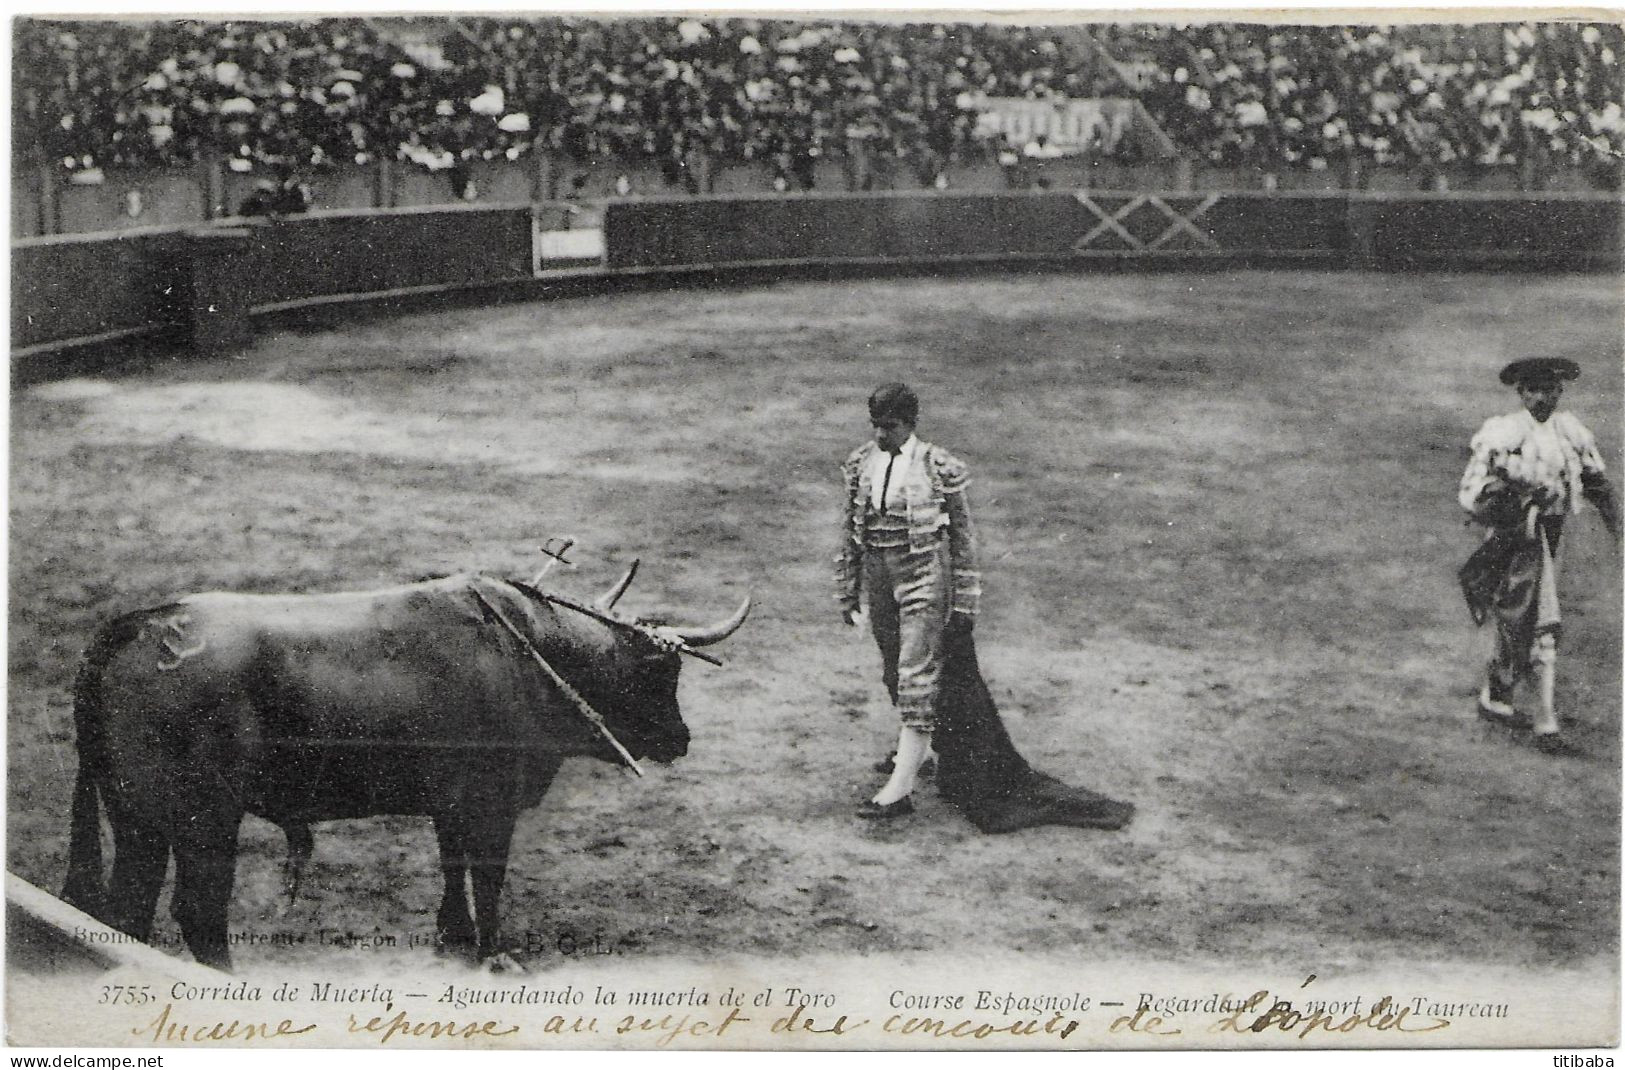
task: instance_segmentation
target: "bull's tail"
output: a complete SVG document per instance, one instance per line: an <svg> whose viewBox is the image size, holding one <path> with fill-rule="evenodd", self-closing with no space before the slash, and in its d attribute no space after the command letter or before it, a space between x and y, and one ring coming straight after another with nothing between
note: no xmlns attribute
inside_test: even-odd
<svg viewBox="0 0 1625 1070"><path fill-rule="evenodd" d="M97 918L103 917L105 902L105 887L103 878L99 797L99 789L95 774L88 770L85 746L81 742L79 767L71 808L70 843L67 877L61 894L64 901Z"/></svg>
<svg viewBox="0 0 1625 1070"><path fill-rule="evenodd" d="M74 689L74 715L78 760L78 768L71 808L68 870L62 895L66 902L98 918L104 916L107 894L103 871L100 816L101 786L110 770L101 700L102 676L113 655L139 635L146 614L130 614L113 620L101 628L82 658Z"/></svg>

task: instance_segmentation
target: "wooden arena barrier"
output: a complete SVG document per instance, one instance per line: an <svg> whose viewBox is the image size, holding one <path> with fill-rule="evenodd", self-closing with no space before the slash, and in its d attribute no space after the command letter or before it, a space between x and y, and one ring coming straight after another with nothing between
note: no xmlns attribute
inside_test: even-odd
<svg viewBox="0 0 1625 1070"><path fill-rule="evenodd" d="M917 263L988 260L1201 262L1215 260L1316 262L1328 266L1475 267L1487 262L1538 269L1606 269L1620 264L1621 197L1609 194L1262 192L1165 192L1082 190L1059 192L962 195L926 193L739 198L727 201L672 197L610 204L605 219L608 266L619 270L799 262Z"/></svg>
<svg viewBox="0 0 1625 1070"><path fill-rule="evenodd" d="M348 296L442 288L465 288L532 276L532 229L529 205L489 207L448 207L312 213L251 224L255 288L250 300L255 311L344 298Z"/></svg>
<svg viewBox="0 0 1625 1070"><path fill-rule="evenodd" d="M23 239L12 243L11 342L13 350L56 343L68 339L110 341L153 332L169 321L167 290L175 284L174 265L166 256L174 241L175 230L149 230L113 234Z"/></svg>
<svg viewBox="0 0 1625 1070"><path fill-rule="evenodd" d="M152 978L216 985L227 979L225 974L190 960L174 957L114 930L9 871L6 875L6 963L10 971L34 974L85 973L124 969Z"/></svg>
<svg viewBox="0 0 1625 1070"><path fill-rule="evenodd" d="M1409 193L1361 195L1351 199L1349 228L1358 263L1368 266L1411 268L1485 265L1525 269L1617 270L1621 262L1622 200L1620 196L1554 192L1537 196L1519 193L1436 195Z"/></svg>
<svg viewBox="0 0 1625 1070"><path fill-rule="evenodd" d="M140 340L188 343L201 354L227 353L251 336L251 316L315 304L373 299L380 295L472 290L487 284L532 278L532 230L530 205L315 213L279 219L231 219L214 226L27 239L13 242L12 347L13 378L39 377L19 373L19 365L56 365L50 358L58 350Z"/></svg>
<svg viewBox="0 0 1625 1070"><path fill-rule="evenodd" d="M927 191L855 194L634 198L607 202L602 212L603 262L551 272L537 245L549 231L534 222L549 206L511 205L317 212L275 220L228 220L211 228L28 239L13 242L12 371L14 381L74 373L84 364L62 355L138 337L219 354L243 343L253 318L305 311L321 305L421 302L437 295L465 301L589 294L635 285L670 285L727 272L744 279L786 271L883 271L1000 263L1058 266L1168 267L1297 263L1329 268L1619 270L1623 200L1618 194L1271 191L1163 192L1092 190L971 193Z"/></svg>

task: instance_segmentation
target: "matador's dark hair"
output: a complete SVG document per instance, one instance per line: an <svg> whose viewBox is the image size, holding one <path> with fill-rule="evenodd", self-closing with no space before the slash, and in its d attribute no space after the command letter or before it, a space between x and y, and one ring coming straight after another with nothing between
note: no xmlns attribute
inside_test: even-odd
<svg viewBox="0 0 1625 1070"><path fill-rule="evenodd" d="M910 424L918 423L919 401L917 395L904 383L888 383L877 388L869 397L868 403L871 420L877 420L889 417L899 419Z"/></svg>

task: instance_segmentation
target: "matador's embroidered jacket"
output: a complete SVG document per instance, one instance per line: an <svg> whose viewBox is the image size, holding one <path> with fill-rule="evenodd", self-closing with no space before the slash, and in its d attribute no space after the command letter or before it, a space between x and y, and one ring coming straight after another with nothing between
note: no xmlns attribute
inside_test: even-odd
<svg viewBox="0 0 1625 1070"><path fill-rule="evenodd" d="M1593 434L1569 411L1554 412L1545 423L1538 422L1525 409L1487 420L1471 441L1471 457L1462 478L1458 498L1461 506L1476 518L1488 524L1520 521L1529 496L1537 494L1546 515L1563 515L1578 512L1583 498L1604 492L1609 486Z"/></svg>
<svg viewBox="0 0 1625 1070"><path fill-rule="evenodd" d="M910 465L899 487L907 508L910 551L930 552L942 538L947 538L952 576L951 611L972 616L977 612L981 589L974 530L965 493L970 481L966 465L939 446L922 443L917 454L924 462ZM845 496L840 549L836 557L837 599L844 609L858 609L866 517L874 491L869 461L878 446L871 440L853 451L842 466Z"/></svg>

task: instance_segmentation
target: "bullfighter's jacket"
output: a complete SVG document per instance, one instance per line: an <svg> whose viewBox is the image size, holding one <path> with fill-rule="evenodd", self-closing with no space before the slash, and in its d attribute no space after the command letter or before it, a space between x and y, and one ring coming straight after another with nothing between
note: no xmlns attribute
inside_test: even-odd
<svg viewBox="0 0 1625 1070"><path fill-rule="evenodd" d="M946 537L952 574L951 611L973 617L977 612L981 590L974 530L965 491L970 481L966 465L941 447L921 442L917 455L924 462L909 466L900 488L907 509L909 547L911 553L929 553ZM869 460L879 447L871 440L853 451L842 466L845 494L840 548L836 558L837 599L844 610L857 610L859 603L867 510L874 491Z"/></svg>
<svg viewBox="0 0 1625 1070"><path fill-rule="evenodd" d="M1458 501L1475 519L1493 528L1518 524L1527 505L1537 504L1546 516L1578 513L1582 499L1596 499L1610 488L1593 434L1568 411L1555 411L1545 423L1538 422L1526 411L1522 410L1487 420L1471 441L1471 456L1460 484Z"/></svg>
<svg viewBox="0 0 1625 1070"><path fill-rule="evenodd" d="M1473 621L1480 625L1493 618L1497 632L1496 654L1490 669L1496 681L1507 687L1530 669L1536 640L1546 634L1553 656L1561 617L1557 588L1557 549L1565 518L1578 512L1586 499L1597 507L1612 534L1618 531L1617 504L1592 433L1568 411L1555 412L1544 422L1537 421L1526 409L1487 420L1471 440L1471 455L1459 486L1458 501L1472 519L1486 527L1484 540L1457 573Z"/></svg>

